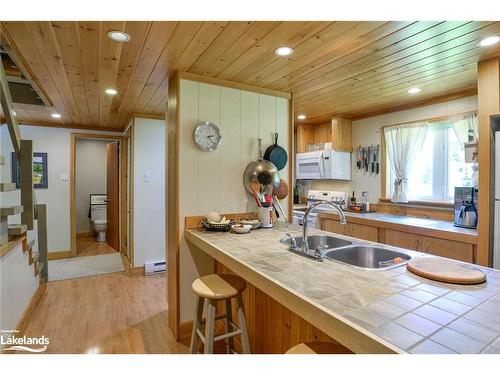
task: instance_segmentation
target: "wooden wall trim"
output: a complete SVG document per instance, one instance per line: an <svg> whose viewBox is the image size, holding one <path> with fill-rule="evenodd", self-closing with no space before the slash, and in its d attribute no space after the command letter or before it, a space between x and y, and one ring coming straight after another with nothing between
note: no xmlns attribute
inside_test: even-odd
<svg viewBox="0 0 500 375"><path fill-rule="evenodd" d="M393 107L388 109L382 110L373 111L357 115L352 117L353 121L359 120L371 117L374 117L390 113L397 112L409 109L417 108L435 104L441 103L458 99L465 97L477 95L479 89L473 88L469 89L455 93L422 100L415 102L409 103L402 105Z"/></svg>
<svg viewBox="0 0 500 375"><path fill-rule="evenodd" d="M176 339L179 340L180 302L179 253L180 249L179 200L178 152L179 142L179 120L180 112L178 107L180 98L180 75L176 72L169 80L168 86L167 113L167 122L166 163L168 170L166 174L167 195L165 211L166 212L167 254L167 281L168 319L168 324Z"/></svg>
<svg viewBox="0 0 500 375"><path fill-rule="evenodd" d="M288 155L288 201L289 205L288 210L288 219L289 223L293 223L294 184L295 180L295 151L294 147L295 141L295 134L294 130L295 128L294 121L295 123L294 112L294 102L293 95L291 95L288 104L289 109L288 113L289 119L289 126L288 130L289 134Z"/></svg>
<svg viewBox="0 0 500 375"><path fill-rule="evenodd" d="M184 79L194 81L226 87L268 95L273 96L285 98L289 100L291 99L291 94L285 92L264 88L246 84L215 78L210 77L193 73L185 72L178 72L177 74L180 79Z"/></svg>
<svg viewBox="0 0 500 375"><path fill-rule="evenodd" d="M128 245L130 252L127 257L131 267L134 263L134 199L134 133L135 125L134 120L132 120L126 132L128 134L130 155L129 153L128 158L128 162L130 166L130 174L128 178L130 191L129 192L129 208L130 212L128 214L129 218Z"/></svg>
<svg viewBox="0 0 500 375"><path fill-rule="evenodd" d="M31 121L27 121L21 120L23 121L19 121L19 125L42 127L57 128L66 129L85 130L94 131L111 132L120 133L123 131L123 127L119 128L105 128L101 126L96 126L76 124L53 123L45 122Z"/></svg>
<svg viewBox="0 0 500 375"><path fill-rule="evenodd" d="M496 57L485 61L479 61L478 66L478 131L479 135L478 142L479 181L478 214L478 229L479 237L477 249L477 263L484 266L490 265L490 251L492 248L492 236L493 232L490 227L493 212L491 205L490 199L492 191L491 181L492 153L491 149L493 136L490 125L490 116L500 112L500 58Z"/></svg>
<svg viewBox="0 0 500 375"><path fill-rule="evenodd" d="M66 251L49 252L47 253L47 257L49 261L54 260L64 259L74 257L72 250L64 250Z"/></svg>
<svg viewBox="0 0 500 375"><path fill-rule="evenodd" d="M126 138L120 135L111 134L83 133L71 133L70 138L70 249L72 257L76 257L76 213L75 200L76 178L76 141L79 139L107 139L112 141L115 140L119 142L120 149L122 149L125 142ZM120 231L126 231L126 222L120 220ZM119 190L121 194L126 194L127 186L120 186ZM120 182L123 180L123 175L127 173L122 167L121 171ZM120 204L120 212L127 209ZM124 153L120 151L120 161Z"/></svg>

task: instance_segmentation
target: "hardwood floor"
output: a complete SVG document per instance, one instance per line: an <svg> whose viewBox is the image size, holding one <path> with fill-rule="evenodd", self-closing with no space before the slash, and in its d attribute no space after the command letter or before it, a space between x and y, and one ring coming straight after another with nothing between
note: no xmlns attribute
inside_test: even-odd
<svg viewBox="0 0 500 375"><path fill-rule="evenodd" d="M46 292L34 313L25 334L31 337L37 337L44 335L50 339L47 353L119 353L123 354L142 353L172 354L177 353L187 353L188 347L175 341L172 332L168 329L167 316L166 283L165 275L146 276L132 275L125 272L120 272L92 277L52 282L48 283Z"/></svg>
<svg viewBox="0 0 500 375"><path fill-rule="evenodd" d="M76 240L77 257L84 256L102 255L105 254L116 253L117 251L111 247L105 242L96 242L95 238L89 237L77 237Z"/></svg>

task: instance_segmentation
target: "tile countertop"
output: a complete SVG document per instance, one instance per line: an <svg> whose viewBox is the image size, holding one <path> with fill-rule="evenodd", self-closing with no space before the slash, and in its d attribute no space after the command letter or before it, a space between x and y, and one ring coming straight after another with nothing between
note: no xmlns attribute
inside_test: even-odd
<svg viewBox="0 0 500 375"><path fill-rule="evenodd" d="M344 213L347 218L352 218L376 222L380 224L386 223L392 225L398 225L416 227L427 230L445 232L449 232L455 234L459 234L463 236L468 236L472 237L471 241L475 242L478 234L476 229L462 228L454 226L453 222L449 221L440 220L417 217L391 214L381 212L365 213L349 212L345 211ZM321 209L317 211L322 217L326 217L330 216L334 218L339 218L335 211L326 209L322 210ZM294 205L294 209L304 209L305 205Z"/></svg>
<svg viewBox="0 0 500 375"><path fill-rule="evenodd" d="M353 348L355 352L370 352L370 348L387 348L386 352L415 353L500 353L500 271L480 267L487 275L487 282L481 285L464 286L435 282L413 275L403 266L388 270L376 271L357 268L327 259L318 262L287 251L287 247L278 241L288 233L301 236L302 227L282 224L272 229L259 229L243 235L228 233L203 232L192 229L185 230L186 239L193 244L244 277L249 275L260 283L256 286L280 302L295 299L289 306L296 306L314 311L307 320L333 337L345 344L350 342L352 347L365 340L372 344L359 348ZM424 255L418 252L377 244L384 247L395 249L415 257ZM332 234L311 228L310 233ZM372 244L372 242L350 239L359 243ZM347 236L334 235L349 240Z"/></svg>

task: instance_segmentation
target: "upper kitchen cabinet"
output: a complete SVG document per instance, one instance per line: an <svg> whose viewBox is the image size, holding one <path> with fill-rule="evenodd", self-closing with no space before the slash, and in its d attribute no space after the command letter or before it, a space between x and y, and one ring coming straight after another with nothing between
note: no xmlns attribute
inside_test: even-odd
<svg viewBox="0 0 500 375"><path fill-rule="evenodd" d="M352 120L341 116L334 116L331 121L331 123L317 125L313 124L297 124L297 152L301 153L314 150L308 145L331 143L333 150L338 151L352 152Z"/></svg>

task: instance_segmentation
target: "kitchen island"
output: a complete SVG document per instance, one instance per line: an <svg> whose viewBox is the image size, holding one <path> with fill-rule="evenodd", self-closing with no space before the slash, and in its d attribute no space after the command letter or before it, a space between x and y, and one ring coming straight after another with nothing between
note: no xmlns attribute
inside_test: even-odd
<svg viewBox="0 0 500 375"><path fill-rule="evenodd" d="M322 263L289 252L286 246L278 241L288 233L299 237L303 227L283 224L272 229L259 229L246 234L204 232L196 229L186 229L184 234L191 248L205 252L219 263L244 278L253 287L259 290L309 323L337 342L356 353L500 353L500 271L480 267L487 275L487 283L474 286L462 286L435 282L413 275L402 266L387 270L370 270L358 268L326 259ZM255 320L267 320L266 309L257 306ZM416 257L424 255L419 252L382 245ZM366 244L374 243L339 235L334 236ZM311 228L310 234L332 234Z"/></svg>

